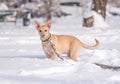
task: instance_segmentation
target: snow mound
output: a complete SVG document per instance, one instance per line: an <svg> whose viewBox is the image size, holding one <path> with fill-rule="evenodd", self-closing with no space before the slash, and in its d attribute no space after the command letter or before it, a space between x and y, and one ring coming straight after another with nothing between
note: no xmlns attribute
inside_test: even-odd
<svg viewBox="0 0 120 84"><path fill-rule="evenodd" d="M23 70L19 73L24 76L29 75L46 75L53 74L66 73L71 71L72 69L73 68L68 66L66 67L51 67L42 69L34 70Z"/></svg>
<svg viewBox="0 0 120 84"><path fill-rule="evenodd" d="M91 13L93 13L94 19L94 27L109 27L108 24L107 24L102 16L94 11Z"/></svg>
<svg viewBox="0 0 120 84"><path fill-rule="evenodd" d="M120 82L120 75L115 75L109 78L111 81L116 81Z"/></svg>
<svg viewBox="0 0 120 84"><path fill-rule="evenodd" d="M119 61L120 63L120 52L119 51L115 49L109 50L103 49L105 50L95 50L93 54L93 56L95 56L94 60L95 62L104 64L116 66L120 66Z"/></svg>
<svg viewBox="0 0 120 84"><path fill-rule="evenodd" d="M19 72L20 75L23 76L33 75L37 76L42 75L58 74L62 74L63 73L64 74L76 71L77 67L76 69L77 65L77 63L72 61L73 60L64 60L66 61L62 61L58 62L57 60L56 64L52 64L52 66L49 62L49 64L47 62L45 63L49 65L46 66L41 67L43 68L33 69L35 70L31 69L25 69L27 70L24 69ZM44 61L49 61L50 63L50 60L46 60Z"/></svg>

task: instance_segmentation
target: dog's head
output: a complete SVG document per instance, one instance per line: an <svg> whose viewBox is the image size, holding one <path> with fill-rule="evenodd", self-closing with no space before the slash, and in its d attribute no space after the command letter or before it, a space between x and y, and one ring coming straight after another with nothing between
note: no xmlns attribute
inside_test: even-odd
<svg viewBox="0 0 120 84"><path fill-rule="evenodd" d="M51 22L51 20L49 20L45 25L41 25L38 21L35 21L35 24L36 28L38 31L42 41L43 40L44 40L49 38L50 34Z"/></svg>

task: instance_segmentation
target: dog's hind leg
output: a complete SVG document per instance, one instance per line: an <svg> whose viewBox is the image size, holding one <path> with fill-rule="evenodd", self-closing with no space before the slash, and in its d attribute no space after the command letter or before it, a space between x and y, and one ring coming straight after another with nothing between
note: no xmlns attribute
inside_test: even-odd
<svg viewBox="0 0 120 84"><path fill-rule="evenodd" d="M70 51L69 54L70 59L75 60L73 61L77 61L81 50L81 48L77 46L73 45L73 46Z"/></svg>

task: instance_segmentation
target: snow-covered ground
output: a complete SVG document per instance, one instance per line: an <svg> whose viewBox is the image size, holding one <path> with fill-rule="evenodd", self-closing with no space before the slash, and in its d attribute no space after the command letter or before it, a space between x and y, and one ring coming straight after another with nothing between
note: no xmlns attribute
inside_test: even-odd
<svg viewBox="0 0 120 84"><path fill-rule="evenodd" d="M63 17L59 19L55 18L54 19L52 25L51 32L55 34L63 34L72 35L77 37L83 42L89 45L93 45L95 43L94 39L96 38L100 41L100 45L98 49L92 50L83 49L80 55L78 62L74 62L68 58L64 56L62 57L66 60L64 61L58 60L54 61L46 58L45 54L42 50L41 43L38 33L34 26L34 20L32 20L31 25L28 27L23 27L22 25L22 21L18 19L17 25L14 25L14 23L0 23L0 84L119 84L120 82L120 71L105 70L100 68L100 67L93 64L95 62L104 64L120 66L120 29L120 25L119 20L120 22L120 16L110 16L106 18L106 23L104 23L102 19L98 18L101 16L94 14L98 19L96 19L95 27L91 28L86 28L82 27L82 17L75 14L72 16ZM42 21L42 18L37 20Z"/></svg>

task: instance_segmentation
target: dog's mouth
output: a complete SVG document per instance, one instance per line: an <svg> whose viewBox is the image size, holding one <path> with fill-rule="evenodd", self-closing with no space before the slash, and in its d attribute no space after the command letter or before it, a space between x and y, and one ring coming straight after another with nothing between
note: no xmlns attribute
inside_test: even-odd
<svg viewBox="0 0 120 84"><path fill-rule="evenodd" d="M40 39L44 40L45 39L45 35L43 34L39 36L42 38Z"/></svg>
<svg viewBox="0 0 120 84"><path fill-rule="evenodd" d="M45 38L45 35L43 34L42 33L41 38Z"/></svg>
<svg viewBox="0 0 120 84"><path fill-rule="evenodd" d="M46 42L47 41L51 38L51 33L49 36L41 35L40 37L42 41L42 42Z"/></svg>
<svg viewBox="0 0 120 84"><path fill-rule="evenodd" d="M45 40L49 37L46 35L42 34L41 36L40 34L41 40Z"/></svg>

